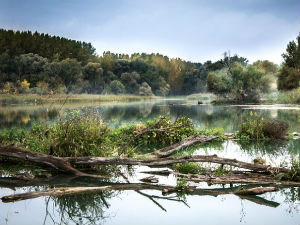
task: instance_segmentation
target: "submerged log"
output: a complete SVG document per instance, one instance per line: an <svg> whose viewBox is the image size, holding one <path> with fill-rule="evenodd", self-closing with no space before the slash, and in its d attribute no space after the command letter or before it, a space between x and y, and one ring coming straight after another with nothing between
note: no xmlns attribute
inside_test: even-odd
<svg viewBox="0 0 300 225"><path fill-rule="evenodd" d="M86 194L97 193L105 191L122 190L132 190L136 191L143 190L158 190L164 192L165 195L173 193L179 191L176 187L172 186L160 185L149 184L137 183L132 183L130 184L127 183L123 184L114 184L102 186L88 187L70 187L56 188L48 190L32 192L23 193L4 196L1 199L4 203L13 202L30 199L46 196L55 196L53 197L67 196L79 194ZM208 196L214 196L225 195L235 193L236 190L240 189L240 187L228 188L204 189L197 189L194 187L188 187L180 190L180 191L187 195ZM256 199L256 202L250 199L250 201L260 204L268 206L275 207L280 204L274 202L270 203L267 199L259 198L261 199ZM241 197L249 200L244 196Z"/></svg>
<svg viewBox="0 0 300 225"><path fill-rule="evenodd" d="M274 174L279 173L288 173L290 170L286 168L276 167L272 167L269 165L264 165L249 163L241 161L235 160L237 159L222 158L215 155L193 155L173 157L144 159L140 158L127 158L105 157L55 157L53 156L26 150L12 146L0 146L0 155L10 157L31 161L50 166L64 172L72 174L78 176L93 176L102 177L98 175L91 175L80 171L74 168L72 165L106 165L110 164L125 165L135 165L158 166L165 166L177 163L192 162L205 162L221 164L228 165L235 167L246 169L258 172L266 172Z"/></svg>
<svg viewBox="0 0 300 225"><path fill-rule="evenodd" d="M241 189L234 192L234 194L239 195L258 195L263 194L267 192L271 192L278 191L278 188L276 187L254 187L256 188L245 189Z"/></svg>
<svg viewBox="0 0 300 225"><path fill-rule="evenodd" d="M192 146L196 144L207 142L217 139L220 136L209 136L201 135L197 134L186 138L183 140L179 142L149 154L146 156L161 158L167 157L185 148Z"/></svg>
<svg viewBox="0 0 300 225"><path fill-rule="evenodd" d="M49 166L56 169L64 172L67 173L78 176L87 176L92 177L96 176L101 177L101 176L84 173L74 168L70 163L68 159L61 157L57 157L36 152L29 151L18 147L12 146L6 146L0 145L0 155L3 156L11 157L19 159L26 160L37 163Z"/></svg>
<svg viewBox="0 0 300 225"><path fill-rule="evenodd" d="M139 180L146 183L158 183L159 181L157 177L153 176L148 176L150 177L146 177Z"/></svg>
<svg viewBox="0 0 300 225"><path fill-rule="evenodd" d="M290 170L286 168L277 167L273 167L269 165L264 165L249 163L241 161L235 160L237 159L222 158L215 155L187 155L189 156L184 156L161 158L152 158L148 159L134 158L125 158L103 157L76 157L78 158L71 157L67 158L72 164L79 165L105 165L109 164L128 165L135 165L158 166L164 166L171 165L176 163L193 162L205 162L229 165L236 167L250 170L258 172L279 173L288 173Z"/></svg>

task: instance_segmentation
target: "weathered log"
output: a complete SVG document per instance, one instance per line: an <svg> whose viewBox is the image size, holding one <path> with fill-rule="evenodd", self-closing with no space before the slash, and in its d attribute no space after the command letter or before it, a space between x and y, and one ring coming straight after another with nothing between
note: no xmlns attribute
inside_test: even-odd
<svg viewBox="0 0 300 225"><path fill-rule="evenodd" d="M9 202L14 202L19 201L41 197L46 196L52 196L56 197L69 195L97 193L105 191L122 190L132 190L136 191L143 190L159 190L161 191L166 190L171 190L163 194L170 194L175 192L173 191L178 191L177 187L172 186L160 185L146 184L136 183L131 184L115 184L102 186L90 187L70 187L56 188L48 190L32 192L23 193L4 196L1 198L2 202L8 203ZM203 189L195 189L195 187L188 187L181 190L183 192L188 195L207 196L213 196L215 197L219 195L223 195L235 193L240 187L230 188ZM264 204L264 201L259 201L259 204ZM264 205L269 206L269 203Z"/></svg>
<svg viewBox="0 0 300 225"><path fill-rule="evenodd" d="M197 144L211 141L218 138L220 136L209 136L201 135L197 134L186 138L183 140L179 142L161 149L152 153L147 154L148 157L152 157L161 158L167 157L183 149L194 145Z"/></svg>
<svg viewBox="0 0 300 225"><path fill-rule="evenodd" d="M149 189L160 190L167 186L138 183L134 183L130 184L117 184L101 186L89 187L70 187L56 188L48 190L32 192L23 193L10 195L2 197L1 200L4 202L13 202L23 200L31 199L44 196L63 196L79 194L84 194L101 192L105 191L118 190L144 190Z"/></svg>
<svg viewBox="0 0 300 225"><path fill-rule="evenodd" d="M221 184L248 184L269 185L292 186L300 186L300 182L290 181L286 181L276 180L272 174L268 174L260 173L249 171L231 171L229 174L222 176L215 175L213 171L208 173L200 174L181 174L183 173L169 171L168 174L164 174L162 173L158 174L159 171L147 171L143 171L143 173L153 174L160 175L166 175L172 174L177 176L186 178L189 181L197 182L197 183L201 182L205 182L210 185Z"/></svg>
<svg viewBox="0 0 300 225"><path fill-rule="evenodd" d="M125 158L103 157L76 157L78 158L71 157L67 158L72 164L83 165L87 164L90 165L103 165L107 164L130 165L136 165L157 166L164 166L171 165L176 163L193 162L207 162L227 165L259 172L270 172L275 174L278 173L288 173L290 170L286 168L277 167L273 167L269 165L259 165L236 160L237 159L222 158L215 155L187 155L189 156L184 156L161 158L152 158L148 159L136 158Z"/></svg>
<svg viewBox="0 0 300 225"><path fill-rule="evenodd" d="M150 177L146 177L139 180L146 183L158 183L159 181L157 177L153 176L148 176Z"/></svg>
<svg viewBox="0 0 300 225"><path fill-rule="evenodd" d="M61 157L57 157L40 153L36 152L29 151L21 148L10 145L11 146L6 146L0 145L0 155L3 156L11 157L38 163L41 164L46 165L61 171L78 176L82 176L97 177L101 178L102 176L88 174L80 171L74 168L70 163L68 159Z"/></svg>
<svg viewBox="0 0 300 225"><path fill-rule="evenodd" d="M249 163L241 161L235 160L237 159L222 158L215 155L193 155L173 157L161 158L152 158L148 159L136 158L127 158L105 157L56 157L40 153L28 151L23 149L12 146L0 146L0 155L10 157L14 157L20 159L27 160L47 165L62 171L79 176L89 176L102 177L97 175L92 175L81 172L73 167L71 164L78 165L105 165L109 164L128 165L135 165L158 166L165 166L177 163L190 162L207 162L220 164L224 164L259 172L282 173L288 173L290 170L286 168L276 167L272 167L269 165L264 165Z"/></svg>
<svg viewBox="0 0 300 225"><path fill-rule="evenodd" d="M258 195L263 194L267 192L271 192L278 191L278 188L276 187L254 187L256 188L245 189L241 189L234 192L234 194L239 195Z"/></svg>
<svg viewBox="0 0 300 225"><path fill-rule="evenodd" d="M266 206L275 208L279 206L280 204L277 202L271 201L255 195L239 195L240 198L243 199L250 201L257 204Z"/></svg>

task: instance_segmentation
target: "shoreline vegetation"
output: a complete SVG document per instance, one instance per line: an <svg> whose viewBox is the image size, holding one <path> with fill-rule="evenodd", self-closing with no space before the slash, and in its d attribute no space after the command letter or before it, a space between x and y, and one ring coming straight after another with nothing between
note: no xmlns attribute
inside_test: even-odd
<svg viewBox="0 0 300 225"><path fill-rule="evenodd" d="M194 99L197 93L213 93L216 98L212 103L223 104L245 104L265 102L270 103L299 104L300 100L299 85L300 79L299 46L300 34L297 38L298 42L290 41L287 45L286 52L282 54L284 61L280 66L266 60L258 60L250 64L247 58L225 52L222 59L213 62L209 60L203 63L186 61L179 58L170 58L160 54L134 53L130 55L104 52L102 56L97 55L95 49L90 43L82 42L36 32L24 31L17 31L0 29L0 92L2 101L8 101L15 102L22 98L29 100L33 97L37 101L45 101L43 97L35 98L33 94L57 97L57 101L61 101L58 96L71 95L74 101L79 101L78 94L83 94L82 99L89 98L85 94L101 96L96 98L102 101L131 101L144 98L139 96L158 96L162 97L183 96ZM22 97L10 97L21 95Z"/></svg>
<svg viewBox="0 0 300 225"><path fill-rule="evenodd" d="M267 185L263 188L237 190L231 193L242 195L254 195L276 190L281 186L300 186L299 161L293 159L290 163L290 167L275 167L265 164L265 159L257 158L251 163L241 161L237 159L223 158L216 155L193 155L194 150L201 144L218 145L228 138L250 141L256 141L285 138L288 128L286 123L279 121L265 121L254 114L241 127L238 133L229 135L224 133L222 129L217 128L200 130L196 129L189 118L181 117L173 121L165 117L161 117L147 122L129 125L118 128L111 128L101 120L100 115L90 114L80 115L74 112L52 125L45 123L37 124L28 130L20 129L10 129L3 131L0 135L0 159L3 163L0 171L5 174L5 164L11 160L34 162L46 171L47 179L60 174L68 174L73 177L89 177L95 179L103 179L108 181L114 177L122 176L120 165L144 165L156 168L161 167L169 167L168 172L158 171L149 171L150 174L167 173L177 175L177 186L166 186L151 184L157 180L152 176L144 179L143 183L120 186L111 186L86 189L82 187L73 188L52 189L45 191L28 193L2 197L2 201L6 202L15 201L50 195L55 196L111 190L121 190L158 189L164 193L179 192L192 193L195 187L188 185L186 181L205 182L209 184L242 184ZM15 183L33 182L37 179L44 180L39 178L33 173L23 173L15 173ZM205 167L203 163L209 163L216 166ZM6 179L6 185L10 184L11 180ZM150 184L151 187L142 185ZM0 183L5 181L1 178Z"/></svg>
<svg viewBox="0 0 300 225"><path fill-rule="evenodd" d="M135 102L142 101L161 100L184 99L182 100L196 101L199 105L204 104L213 104L217 105L232 104L242 104L235 101L229 97L219 96L212 93L196 93L191 95L183 96L170 96L166 97L158 96L150 95L152 96L145 96L130 94L115 95L113 94L56 94L49 95L29 94L0 94L0 105L31 104L40 105L48 103L58 104L67 103L92 102ZM245 104L285 104L289 105L300 104L300 88L288 91L274 91L271 93L262 95L259 101L254 103L249 102Z"/></svg>
<svg viewBox="0 0 300 225"><path fill-rule="evenodd" d="M161 97L155 96L143 96L127 94L119 95L111 95L89 94L59 94L49 95L27 94L19 94L15 95L11 94L0 94L0 105L23 104L34 104L38 105L48 103L52 103L59 104L66 103L87 102L85 101L92 102L130 102L139 101L152 100L161 99Z"/></svg>

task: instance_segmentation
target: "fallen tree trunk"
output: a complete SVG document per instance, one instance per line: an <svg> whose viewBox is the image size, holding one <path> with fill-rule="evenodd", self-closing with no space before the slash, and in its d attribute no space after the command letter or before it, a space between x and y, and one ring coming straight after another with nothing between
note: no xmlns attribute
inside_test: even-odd
<svg viewBox="0 0 300 225"><path fill-rule="evenodd" d="M220 136L209 136L201 135L197 134L186 138L183 140L179 142L161 149L152 153L147 154L147 156L158 158L162 158L167 157L183 149L191 146L197 144L211 141L218 138Z"/></svg>
<svg viewBox="0 0 300 225"><path fill-rule="evenodd" d="M276 167L271 167L270 165L266 165L254 164L236 160L237 159L222 158L215 155L193 155L173 157L161 158L152 158L148 159L134 158L127 158L105 157L56 157L40 153L28 151L23 149L12 146L0 146L0 155L10 157L31 161L50 166L57 169L74 175L81 176L95 176L102 177L97 175L91 175L80 171L71 166L71 164L78 165L105 165L109 164L126 165L135 165L158 166L165 166L177 163L192 162L208 162L213 163L230 165L236 167L250 170L258 172L269 172L274 174L279 173L288 173L290 170L286 168Z"/></svg>
<svg viewBox="0 0 300 225"><path fill-rule="evenodd" d="M273 167L269 165L254 164L236 160L237 159L222 158L215 155L190 155L186 156L182 156L174 157L147 159L135 158L125 158L103 157L76 157L78 158L71 157L67 158L72 164L79 165L103 165L107 164L130 165L134 165L157 166L164 166L171 165L176 163L193 162L205 162L229 165L236 167L250 170L258 172L270 172L275 174L280 172L284 173L288 173L290 170L286 168L277 167Z"/></svg>
<svg viewBox="0 0 300 225"><path fill-rule="evenodd" d="M56 169L64 172L70 174L77 176L82 176L97 177L101 178L101 176L84 173L74 168L70 163L68 159L61 157L57 157L40 153L36 152L29 151L18 147L12 146L6 146L0 145L0 155L3 156L11 157L29 161L49 166Z"/></svg>
<svg viewBox="0 0 300 225"><path fill-rule="evenodd" d="M161 191L165 194L170 194L179 191L176 187L172 186L160 185L147 184L137 183L133 183L129 184L127 183L125 184L115 184L102 186L88 187L70 187L56 188L48 190L31 192L10 195L1 197L1 200L6 203L19 201L41 197L46 196L52 196L57 197L71 195L82 194L86 194L97 193L105 191L133 190L135 191L144 190L157 190ZM202 189L188 188L188 187L181 190L180 191L188 195L207 196L215 196L230 194L235 193L241 187L227 188L206 189ZM279 205L278 203L272 202L272 204L266 199L261 198L256 200L256 202L251 199L249 201L268 206L275 207ZM167 192L163 190L171 190Z"/></svg>
<svg viewBox="0 0 300 225"><path fill-rule="evenodd" d="M256 188L245 189L241 189L234 192L234 194L239 195L258 195L263 194L267 192L271 192L278 191L278 188L276 187L254 187Z"/></svg>
<svg viewBox="0 0 300 225"><path fill-rule="evenodd" d="M300 182L275 180L273 174L266 174L249 171L233 171L226 175L216 175L213 171L208 173L200 174L183 174L181 173L164 170L162 171L142 171L142 173L152 174L156 175L167 176L170 174L172 174L179 177L183 177L189 181L197 182L197 183L201 182L205 182L210 185L221 184L250 184L269 185L292 186L300 186Z"/></svg>

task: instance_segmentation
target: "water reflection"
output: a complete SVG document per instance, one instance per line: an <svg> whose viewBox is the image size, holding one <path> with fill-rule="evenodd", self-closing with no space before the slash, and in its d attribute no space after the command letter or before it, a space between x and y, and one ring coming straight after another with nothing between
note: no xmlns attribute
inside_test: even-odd
<svg viewBox="0 0 300 225"><path fill-rule="evenodd" d="M294 107L272 107L268 108L264 107L236 106L225 106L203 105L198 105L192 102L187 102L183 101L156 101L132 103L116 103L110 104L88 103L79 105L73 104L61 106L57 105L33 106L5 106L0 108L0 129L14 126L21 127L30 127L34 121L52 121L61 117L68 111L76 109L84 112L91 110L98 112L103 116L104 120L108 122L113 126L119 126L125 123L135 123L138 121L143 121L157 117L161 115L168 116L174 119L180 116L186 116L191 118L196 126L201 128L210 127L221 127L227 132L231 132L236 131L242 122L249 117L249 111L255 111L260 116L266 118L277 119L287 121L290 127L290 131L295 131L300 132L299 113L300 108Z"/></svg>

